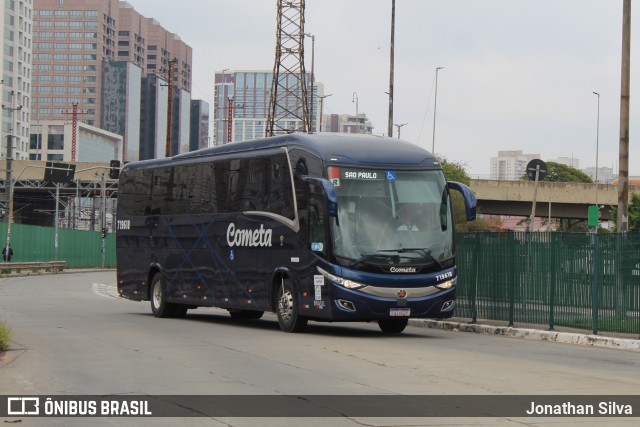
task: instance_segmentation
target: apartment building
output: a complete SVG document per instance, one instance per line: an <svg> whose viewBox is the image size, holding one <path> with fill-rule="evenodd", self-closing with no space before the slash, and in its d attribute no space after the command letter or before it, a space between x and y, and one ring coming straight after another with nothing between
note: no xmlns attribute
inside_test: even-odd
<svg viewBox="0 0 640 427"><path fill-rule="evenodd" d="M1 71L2 91L2 131L0 157L4 159L9 154L13 160L28 160L29 140L29 126L31 110L32 66L32 45L33 17L32 0L5 0L0 8L2 15L0 22L0 29L3 36L3 66ZM7 135L12 135L11 150L7 150Z"/></svg>
<svg viewBox="0 0 640 427"><path fill-rule="evenodd" d="M190 105L192 49L153 19L142 16L128 2L113 0L34 0L34 28L33 123L45 120L70 120L74 104L77 105L78 121L124 135L124 161L150 158L140 152L158 154L155 146L159 141L145 141L140 129L148 111L140 111L145 108L161 114L164 109L142 104L144 76L157 76L167 82L170 64L173 64L173 81L174 93L180 100L173 114L178 114L178 141L174 142L179 151L188 146L188 124L184 126L184 116L189 117L189 111L185 111L185 105ZM164 119L157 117L153 122L160 122Z"/></svg>

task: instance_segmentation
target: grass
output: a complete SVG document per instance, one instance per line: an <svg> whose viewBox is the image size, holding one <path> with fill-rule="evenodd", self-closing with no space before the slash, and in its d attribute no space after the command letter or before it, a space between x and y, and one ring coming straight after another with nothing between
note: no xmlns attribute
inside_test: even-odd
<svg viewBox="0 0 640 427"><path fill-rule="evenodd" d="M0 351L5 351L9 349L10 345L11 331L9 327L3 322L0 322Z"/></svg>

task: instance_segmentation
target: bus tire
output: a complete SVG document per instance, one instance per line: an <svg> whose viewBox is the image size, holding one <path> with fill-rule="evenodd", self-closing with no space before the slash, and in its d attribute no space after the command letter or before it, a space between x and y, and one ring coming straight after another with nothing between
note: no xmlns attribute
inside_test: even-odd
<svg viewBox="0 0 640 427"><path fill-rule="evenodd" d="M231 318L236 319L255 320L259 319L264 315L264 311L247 310L235 309L228 309Z"/></svg>
<svg viewBox="0 0 640 427"><path fill-rule="evenodd" d="M298 303L296 293L291 283L288 279L283 279L278 293L277 302L277 316L280 328L284 332L294 333L303 331L306 326L308 320L306 317L299 315Z"/></svg>
<svg viewBox="0 0 640 427"><path fill-rule="evenodd" d="M173 306L173 312L171 316L171 317L180 318L184 318L186 315L188 308L188 306L183 304L172 304Z"/></svg>
<svg viewBox="0 0 640 427"><path fill-rule="evenodd" d="M392 333L397 334L403 332L406 327L408 323L407 317L402 319L382 319L378 320L378 324L383 333L387 333L391 334Z"/></svg>
<svg viewBox="0 0 640 427"><path fill-rule="evenodd" d="M160 273L156 273L153 278L151 284L151 292L150 299L152 312L154 316L159 318L178 317L182 317L186 314L187 308L186 306L169 303L166 300L165 290L162 282Z"/></svg>

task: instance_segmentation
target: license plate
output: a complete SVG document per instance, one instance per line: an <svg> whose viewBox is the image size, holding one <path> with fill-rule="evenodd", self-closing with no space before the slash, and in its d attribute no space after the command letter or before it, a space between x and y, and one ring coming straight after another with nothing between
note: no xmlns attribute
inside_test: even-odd
<svg viewBox="0 0 640 427"><path fill-rule="evenodd" d="M410 316L411 309L409 308L391 308L390 311L390 316L395 317L403 317Z"/></svg>

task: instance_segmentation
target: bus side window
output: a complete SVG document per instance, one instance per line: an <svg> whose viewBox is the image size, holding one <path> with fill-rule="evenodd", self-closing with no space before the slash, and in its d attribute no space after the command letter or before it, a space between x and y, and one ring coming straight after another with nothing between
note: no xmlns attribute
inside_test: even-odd
<svg viewBox="0 0 640 427"><path fill-rule="evenodd" d="M326 256L327 252L327 241L326 212L325 199L323 195L313 194L309 196L308 205L309 238L311 249L316 253Z"/></svg>

